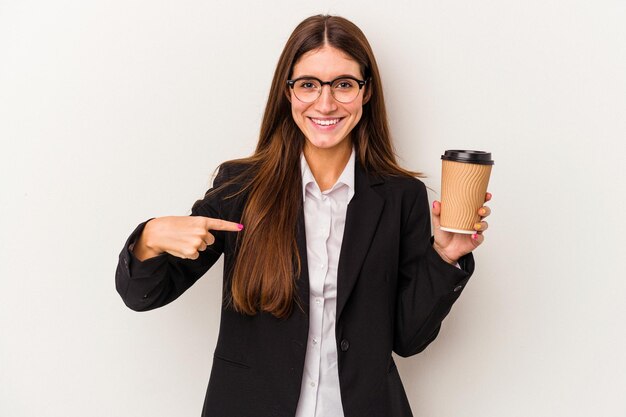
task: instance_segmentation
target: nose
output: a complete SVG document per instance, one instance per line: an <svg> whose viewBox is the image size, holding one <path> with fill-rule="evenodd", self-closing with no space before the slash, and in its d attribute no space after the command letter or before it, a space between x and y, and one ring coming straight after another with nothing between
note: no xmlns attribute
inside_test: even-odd
<svg viewBox="0 0 626 417"><path fill-rule="evenodd" d="M321 113L329 113L337 109L337 104L331 92L331 85L323 85L322 88L321 93L316 102L316 109Z"/></svg>

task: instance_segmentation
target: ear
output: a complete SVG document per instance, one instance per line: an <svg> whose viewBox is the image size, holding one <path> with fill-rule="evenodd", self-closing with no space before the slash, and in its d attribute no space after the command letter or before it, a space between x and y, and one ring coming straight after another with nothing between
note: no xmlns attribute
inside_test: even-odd
<svg viewBox="0 0 626 417"><path fill-rule="evenodd" d="M370 83L367 83L363 88L365 89L363 97L363 100L362 105L364 105L368 103L371 97L371 92Z"/></svg>
<svg viewBox="0 0 626 417"><path fill-rule="evenodd" d="M289 86L287 86L284 91L284 93L288 101L291 103L291 90Z"/></svg>

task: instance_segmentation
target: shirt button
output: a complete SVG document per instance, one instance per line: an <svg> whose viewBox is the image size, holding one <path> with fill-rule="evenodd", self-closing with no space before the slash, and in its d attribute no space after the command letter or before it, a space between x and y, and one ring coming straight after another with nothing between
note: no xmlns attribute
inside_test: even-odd
<svg viewBox="0 0 626 417"><path fill-rule="evenodd" d="M313 338L312 341L315 346L318 342L317 338Z"/></svg>
<svg viewBox="0 0 626 417"><path fill-rule="evenodd" d="M324 268L324 264L321 264L320 267L322 270Z"/></svg>
<svg viewBox="0 0 626 417"><path fill-rule="evenodd" d="M344 339L343 339L340 344L341 351L345 352L348 351L350 345L348 340Z"/></svg>
<svg viewBox="0 0 626 417"><path fill-rule="evenodd" d="M313 387L315 387L316 383L315 385L315 382L310 382L310 386Z"/></svg>
<svg viewBox="0 0 626 417"><path fill-rule="evenodd" d="M321 304L321 300L320 298L316 298L315 301L316 304L319 305Z"/></svg>

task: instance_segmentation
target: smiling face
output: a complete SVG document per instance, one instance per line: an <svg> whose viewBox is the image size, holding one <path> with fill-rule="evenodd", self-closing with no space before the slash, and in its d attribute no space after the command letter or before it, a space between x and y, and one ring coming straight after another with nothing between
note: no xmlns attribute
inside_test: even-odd
<svg viewBox="0 0 626 417"><path fill-rule="evenodd" d="M320 97L311 103L303 103L294 94L293 89L289 90L292 114L294 121L306 137L305 150L313 148L317 150L339 150L351 149L350 133L358 123L362 115L362 107L364 103L364 94L367 86L363 87L355 100L349 103L341 103L334 99L330 90L330 86L324 85ZM351 76L358 79L363 79L359 64L343 52L330 46L326 45L321 48L307 52L295 63L291 79L303 77L314 77L324 81L329 81L341 76Z"/></svg>

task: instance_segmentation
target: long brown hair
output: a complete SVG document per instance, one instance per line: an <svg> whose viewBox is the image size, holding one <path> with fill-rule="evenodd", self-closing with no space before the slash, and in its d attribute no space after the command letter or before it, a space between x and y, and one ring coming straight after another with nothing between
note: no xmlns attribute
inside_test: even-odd
<svg viewBox="0 0 626 417"><path fill-rule="evenodd" d="M239 176L230 180L226 185L236 183L241 185L241 192L248 194L241 221L246 227L238 236L238 251L232 273L231 301L235 309L244 314L253 315L260 311L268 312L279 318L288 318L297 299L296 280L300 274L301 266L296 240L298 216L302 203L300 159L306 139L292 118L287 86L295 63L307 52L329 45L342 51L359 63L363 77L368 81L365 87L369 100L363 107L362 117L351 133L351 137L358 161L367 172L379 175L415 176L420 174L402 169L397 163L391 142L380 76L371 47L360 29L345 18L326 15L316 15L303 20L294 30L281 53L274 75L260 131L259 140L254 154L250 157L229 162L245 167Z"/></svg>

